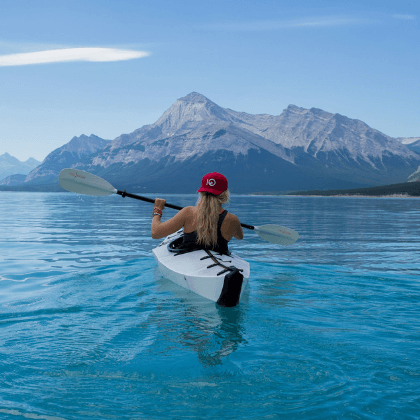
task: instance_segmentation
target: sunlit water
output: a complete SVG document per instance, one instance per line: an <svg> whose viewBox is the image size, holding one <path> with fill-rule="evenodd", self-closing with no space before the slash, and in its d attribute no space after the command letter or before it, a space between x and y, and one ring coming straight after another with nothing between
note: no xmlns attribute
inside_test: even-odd
<svg viewBox="0 0 420 420"><path fill-rule="evenodd" d="M160 277L150 250L159 243L150 238L151 205L118 196L98 198L72 194L0 193L0 419L199 419L420 419L420 199L261 197L233 197L228 208L244 222L258 226L272 222L299 230L301 238L294 246L283 247L267 243L248 230L244 241L232 242L231 249L251 263L251 281L238 308L222 308ZM183 206L195 204L196 196L165 196L169 202ZM165 210L165 217L175 213Z"/></svg>

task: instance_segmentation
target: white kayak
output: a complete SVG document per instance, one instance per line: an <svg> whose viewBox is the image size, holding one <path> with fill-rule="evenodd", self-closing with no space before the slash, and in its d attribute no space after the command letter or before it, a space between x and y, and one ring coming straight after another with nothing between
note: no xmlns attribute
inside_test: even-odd
<svg viewBox="0 0 420 420"><path fill-rule="evenodd" d="M200 250L186 251L176 249L182 242L183 230L168 236L157 248L153 249L153 254L157 261L162 276L185 288L217 303L221 306L231 307L237 305L249 279L250 271L250 266L248 262L233 254L226 255L211 251Z"/></svg>

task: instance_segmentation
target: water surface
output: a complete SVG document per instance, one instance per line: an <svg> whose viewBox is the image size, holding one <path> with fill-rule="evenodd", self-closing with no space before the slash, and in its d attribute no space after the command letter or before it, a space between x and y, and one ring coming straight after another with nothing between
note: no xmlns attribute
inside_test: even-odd
<svg viewBox="0 0 420 420"><path fill-rule="evenodd" d="M1 193L0 198L0 419L182 419L209 418L232 419L418 419L420 411L420 285L420 201L416 199L233 196L229 209L245 223L256 225L276 223L298 230L301 236L295 245L284 247L264 242L248 230L244 241L232 242L231 249L251 262L251 281L238 308L222 308L161 278L150 250L160 242L150 239L151 205L120 197L89 197L72 194ZM183 206L195 204L196 196L165 196L169 202ZM165 218L175 213L165 210Z"/></svg>

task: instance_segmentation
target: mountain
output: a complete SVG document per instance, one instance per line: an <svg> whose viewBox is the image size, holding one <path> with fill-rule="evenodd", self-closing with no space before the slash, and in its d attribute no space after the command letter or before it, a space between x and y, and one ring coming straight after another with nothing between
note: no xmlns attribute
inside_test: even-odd
<svg viewBox="0 0 420 420"><path fill-rule="evenodd" d="M395 138L403 144L408 145L418 141L420 141L420 137L397 137L399 138Z"/></svg>
<svg viewBox="0 0 420 420"><path fill-rule="evenodd" d="M386 185L373 187L339 190L324 190L304 191L300 191L288 194L292 195L305 196L359 196L382 197L420 197L420 182L405 182L405 183Z"/></svg>
<svg viewBox="0 0 420 420"><path fill-rule="evenodd" d="M24 183L27 176L28 175L22 174L13 174L15 175L10 175L0 181L0 185L11 186L16 186L20 185Z"/></svg>
<svg viewBox="0 0 420 420"><path fill-rule="evenodd" d="M57 184L57 175L63 167L73 167L86 170L105 178L117 188L143 192L191 192L196 190L202 176L207 172L216 171L224 173L229 180L231 190L236 193L321 189L356 188L403 182L420 166L420 156L401 142L370 127L361 121L330 113L316 108L306 109L290 105L278 116L263 114L253 115L221 107L201 94L194 92L176 101L155 123L140 128L131 133L122 135L111 141L102 140L95 136L74 138L66 145L50 154L43 163L27 176L24 186Z"/></svg>
<svg viewBox="0 0 420 420"><path fill-rule="evenodd" d="M30 185L41 184L43 185L58 184L58 175L62 168L75 166L76 163L81 162L87 157L104 148L109 142L94 135L88 136L82 135L79 137L74 137L66 144L50 153L41 164L28 174L24 181L25 185Z"/></svg>
<svg viewBox="0 0 420 420"><path fill-rule="evenodd" d="M30 158L24 162L20 161L16 158L7 153L0 156L0 182L4 178L16 174L21 174L26 175L41 163L34 158Z"/></svg>
<svg viewBox="0 0 420 420"><path fill-rule="evenodd" d="M287 148L293 150L295 155L300 156L303 152L323 161L338 159L358 162L364 162L374 167L384 165L383 159L388 155L398 156L404 159L409 159L413 156L406 148L394 139L383 134L371 128L361 121L348 118L339 114L333 114L314 108L308 110L291 105L280 115L272 126L264 129L262 135Z"/></svg>
<svg viewBox="0 0 420 420"><path fill-rule="evenodd" d="M417 170L408 177L408 182L420 182L420 165Z"/></svg>
<svg viewBox="0 0 420 420"><path fill-rule="evenodd" d="M409 149L419 154L420 154L420 137L414 137L410 138L400 138L396 139L399 140L402 144L406 145Z"/></svg>
<svg viewBox="0 0 420 420"><path fill-rule="evenodd" d="M420 163L420 157L397 140L371 128L361 121L348 118L339 114L332 114L316 108L306 109L291 105L278 116L249 114L222 108L201 94L194 92L176 101L154 124L144 126L130 134L118 137L105 148L76 166L104 177L118 186L128 187L142 191L185 192L193 190L201 176L210 171L220 171L228 177L235 192L276 191L316 188L346 188L404 182Z"/></svg>

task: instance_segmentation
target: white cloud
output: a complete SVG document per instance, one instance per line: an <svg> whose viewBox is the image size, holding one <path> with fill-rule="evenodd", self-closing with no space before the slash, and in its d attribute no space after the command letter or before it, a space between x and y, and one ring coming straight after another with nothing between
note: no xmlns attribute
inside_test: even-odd
<svg viewBox="0 0 420 420"><path fill-rule="evenodd" d="M50 63L79 61L98 62L104 62L121 61L145 57L149 55L149 52L106 48L68 48L66 49L58 49L34 52L14 54L4 55L0 55L0 66L13 66Z"/></svg>
<svg viewBox="0 0 420 420"><path fill-rule="evenodd" d="M412 15L404 14L396 14L392 16L397 19L406 20L416 20L416 16Z"/></svg>
<svg viewBox="0 0 420 420"><path fill-rule="evenodd" d="M259 21L237 22L224 22L208 24L203 27L209 29L242 31L260 31L275 30L299 28L336 27L352 25L371 24L378 23L378 20L366 18L359 18L340 16L326 16L322 17L318 17L301 19L283 20L269 20Z"/></svg>

